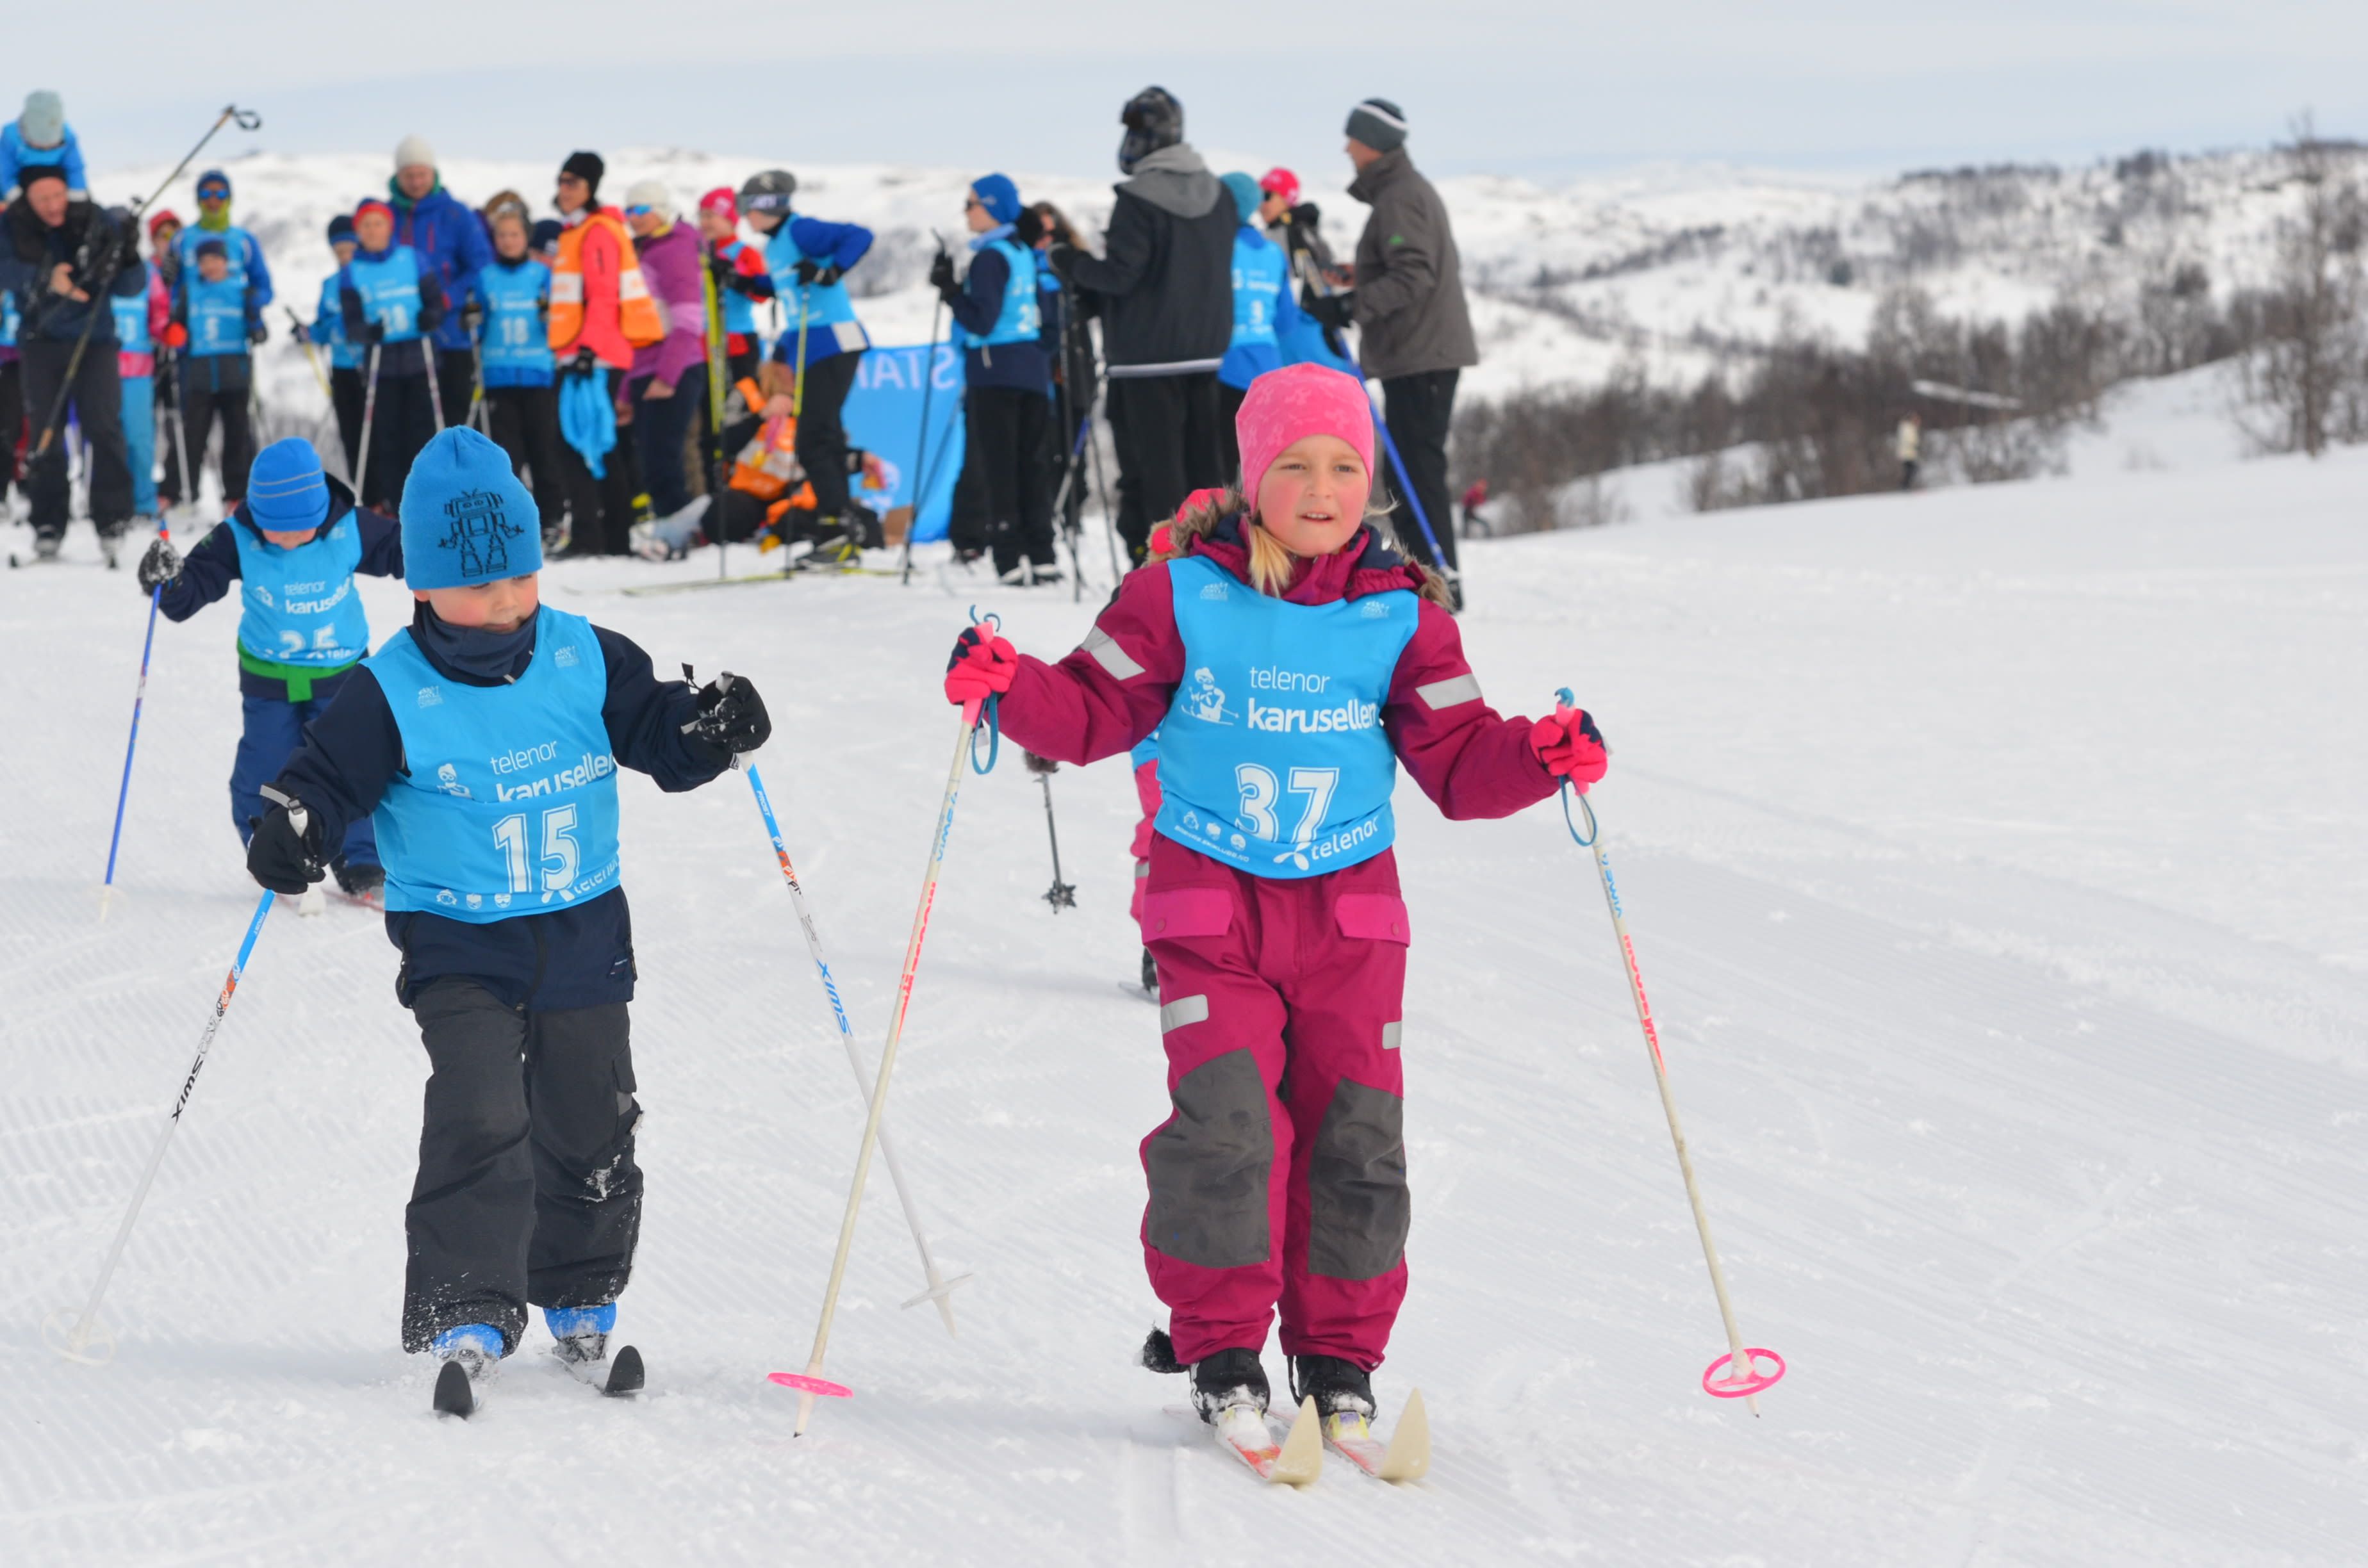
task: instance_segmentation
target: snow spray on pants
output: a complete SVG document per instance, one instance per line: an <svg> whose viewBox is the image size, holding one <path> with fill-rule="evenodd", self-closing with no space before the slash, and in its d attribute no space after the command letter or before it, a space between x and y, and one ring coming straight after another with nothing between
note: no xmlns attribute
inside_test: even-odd
<svg viewBox="0 0 2368 1568"><path fill-rule="evenodd" d="M1142 1233L1151 1285L1169 1309L1176 1354L1188 1364L1225 1347L1261 1348L1276 1313L1285 1355L1336 1355L1369 1369L1380 1364L1407 1284L1404 1250L1410 1222L1398 1039L1409 925L1390 852L1336 872L1294 880L1260 879L1156 835L1144 902L1143 933L1157 964L1172 1113L1141 1145L1150 1195Z"/></svg>

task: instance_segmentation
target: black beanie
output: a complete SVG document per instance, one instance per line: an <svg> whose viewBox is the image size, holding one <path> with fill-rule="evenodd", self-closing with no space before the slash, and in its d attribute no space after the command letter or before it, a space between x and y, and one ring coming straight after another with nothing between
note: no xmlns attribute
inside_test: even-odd
<svg viewBox="0 0 2368 1568"><path fill-rule="evenodd" d="M22 165L18 172L17 185L20 189L28 191L40 180L53 178L66 184L67 177L62 165L52 163L37 163Z"/></svg>
<svg viewBox="0 0 2368 1568"><path fill-rule="evenodd" d="M1394 102L1378 97L1368 97L1351 110L1345 128L1346 134L1379 153L1387 153L1403 146L1408 131L1404 113Z"/></svg>
<svg viewBox="0 0 2368 1568"><path fill-rule="evenodd" d="M579 151L570 154L562 166L561 173L575 175L586 182L592 199L597 200L598 190L605 170L605 163L598 153L586 151Z"/></svg>

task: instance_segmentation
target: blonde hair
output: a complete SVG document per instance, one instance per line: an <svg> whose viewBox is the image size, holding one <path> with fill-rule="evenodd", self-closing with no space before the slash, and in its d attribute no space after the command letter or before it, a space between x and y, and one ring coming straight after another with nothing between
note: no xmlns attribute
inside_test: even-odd
<svg viewBox="0 0 2368 1568"><path fill-rule="evenodd" d="M1250 584L1258 593L1279 598L1289 593L1297 558L1265 527L1237 484L1181 509L1167 528L1167 548L1150 556L1153 564L1188 554L1190 540L1207 537L1229 516L1240 516ZM1443 608L1452 608L1445 581L1435 570L1410 562L1424 576L1420 596ZM1394 546L1395 540L1385 521L1392 506L1369 503L1363 519Z"/></svg>

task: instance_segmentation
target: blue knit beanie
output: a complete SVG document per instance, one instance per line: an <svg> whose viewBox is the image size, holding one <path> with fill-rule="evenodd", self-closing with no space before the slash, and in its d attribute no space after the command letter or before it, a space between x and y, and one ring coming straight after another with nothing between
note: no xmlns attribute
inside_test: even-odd
<svg viewBox="0 0 2368 1568"><path fill-rule="evenodd" d="M1015 222L1022 208L1015 183L1001 173L991 173L973 182L970 189L985 210L999 223Z"/></svg>
<svg viewBox="0 0 2368 1568"><path fill-rule="evenodd" d="M1256 178L1244 172L1234 172L1223 176L1220 182L1233 198L1240 223L1248 225L1257 213L1264 195Z"/></svg>
<svg viewBox="0 0 2368 1568"><path fill-rule="evenodd" d="M258 528L273 531L292 532L319 528L327 518L331 499L320 460L308 440L290 437L265 447L252 460L245 500L248 515Z"/></svg>
<svg viewBox="0 0 2368 1568"><path fill-rule="evenodd" d="M415 589L470 586L539 572L543 562L538 508L500 446L468 426L451 426L436 436L419 451L404 484L400 508L406 585Z"/></svg>

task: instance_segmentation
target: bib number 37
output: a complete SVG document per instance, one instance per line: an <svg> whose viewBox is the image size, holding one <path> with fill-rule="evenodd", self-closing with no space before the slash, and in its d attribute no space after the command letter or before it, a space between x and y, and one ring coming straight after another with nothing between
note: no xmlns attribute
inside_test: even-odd
<svg viewBox="0 0 2368 1568"><path fill-rule="evenodd" d="M1275 807L1282 792L1274 771L1258 764L1244 763L1235 767L1241 819L1255 836L1270 842L1281 839ZM1310 842L1324 822L1339 779L1338 768L1294 767L1287 774L1289 793L1303 797L1306 802L1290 841L1303 846Z"/></svg>

